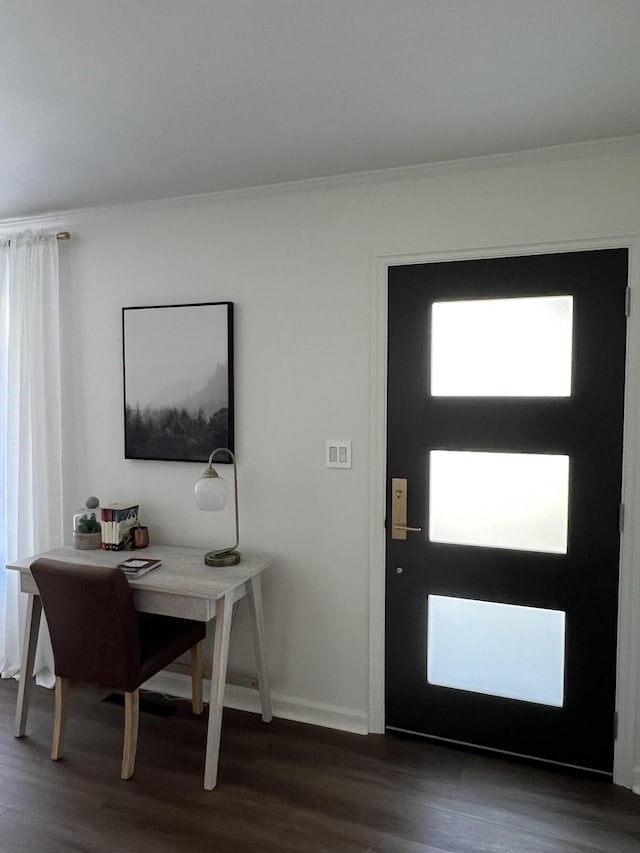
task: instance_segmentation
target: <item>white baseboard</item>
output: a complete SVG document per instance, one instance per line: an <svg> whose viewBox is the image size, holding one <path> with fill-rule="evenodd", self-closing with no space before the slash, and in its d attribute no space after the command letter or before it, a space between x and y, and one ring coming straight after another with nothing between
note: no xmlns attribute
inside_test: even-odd
<svg viewBox="0 0 640 853"><path fill-rule="evenodd" d="M271 698L274 717L360 734L368 734L367 714L353 710L317 702L307 702L294 697L283 696L272 693ZM141 688L185 699L191 698L191 684L189 676L184 674L165 670L145 682ZM225 690L224 706L230 708L260 714L260 700L258 691L254 689L227 683ZM210 681L205 680L203 693L206 701L210 693Z"/></svg>

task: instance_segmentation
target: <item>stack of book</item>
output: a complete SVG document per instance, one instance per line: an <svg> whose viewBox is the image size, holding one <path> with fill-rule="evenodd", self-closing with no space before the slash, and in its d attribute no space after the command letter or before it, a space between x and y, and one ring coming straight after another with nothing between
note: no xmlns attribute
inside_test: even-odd
<svg viewBox="0 0 640 853"><path fill-rule="evenodd" d="M101 507L100 511L101 517L101 527L102 549L118 551L133 547L129 541L133 538L133 528L138 527L138 514L139 506L125 503L115 503Z"/></svg>
<svg viewBox="0 0 640 853"><path fill-rule="evenodd" d="M138 578L155 568L161 564L161 560L154 558L142 558L132 557L118 564L123 570L125 574L128 578Z"/></svg>

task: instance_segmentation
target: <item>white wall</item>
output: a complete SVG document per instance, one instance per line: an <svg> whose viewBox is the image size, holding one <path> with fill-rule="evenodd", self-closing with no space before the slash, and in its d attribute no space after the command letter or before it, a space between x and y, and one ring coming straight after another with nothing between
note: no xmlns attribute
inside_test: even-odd
<svg viewBox="0 0 640 853"><path fill-rule="evenodd" d="M65 501L67 521L89 493L104 500L136 499L156 542L212 547L215 517L197 512L192 495L201 464L124 460L122 414L121 307L226 300L235 302L235 376L236 442L240 482L242 549L272 553L275 563L263 582L273 694L322 713L333 711L344 725L366 725L368 707L370 398L372 307L376 257L560 241L640 232L640 149L538 161L516 158L414 179L214 197L66 214L38 223L71 230L72 242L61 245L64 354ZM353 442L353 469L345 471L323 468L324 438L350 438ZM251 648L238 630L230 666L235 673L252 671ZM11 230L17 223L0 223L1 230ZM226 543L222 531L215 542Z"/></svg>

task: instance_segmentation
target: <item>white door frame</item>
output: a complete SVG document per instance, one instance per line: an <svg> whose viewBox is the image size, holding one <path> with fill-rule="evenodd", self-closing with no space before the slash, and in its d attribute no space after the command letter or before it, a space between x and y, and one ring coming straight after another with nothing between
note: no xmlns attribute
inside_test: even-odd
<svg viewBox="0 0 640 853"><path fill-rule="evenodd" d="M627 330L622 499L625 507L625 527L621 538L616 705L618 713L618 732L614 755L614 782L640 793L640 584L640 415L640 237L635 234L541 244L529 244L431 252L409 255L374 257L372 265L370 359L370 405L369 590L369 732L384 732L385 612L385 533L384 529L386 476L387 301L389 267L410 264L616 248L629 248L629 283L632 307Z"/></svg>

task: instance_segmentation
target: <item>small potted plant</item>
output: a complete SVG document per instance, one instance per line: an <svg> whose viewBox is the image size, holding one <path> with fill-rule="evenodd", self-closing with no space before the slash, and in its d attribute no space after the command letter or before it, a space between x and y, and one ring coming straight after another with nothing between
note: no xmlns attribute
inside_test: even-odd
<svg viewBox="0 0 640 853"><path fill-rule="evenodd" d="M101 525L96 516L94 509L98 506L98 502L96 498L89 498L86 503L87 511L81 511L74 516L74 548L84 550L101 548Z"/></svg>

